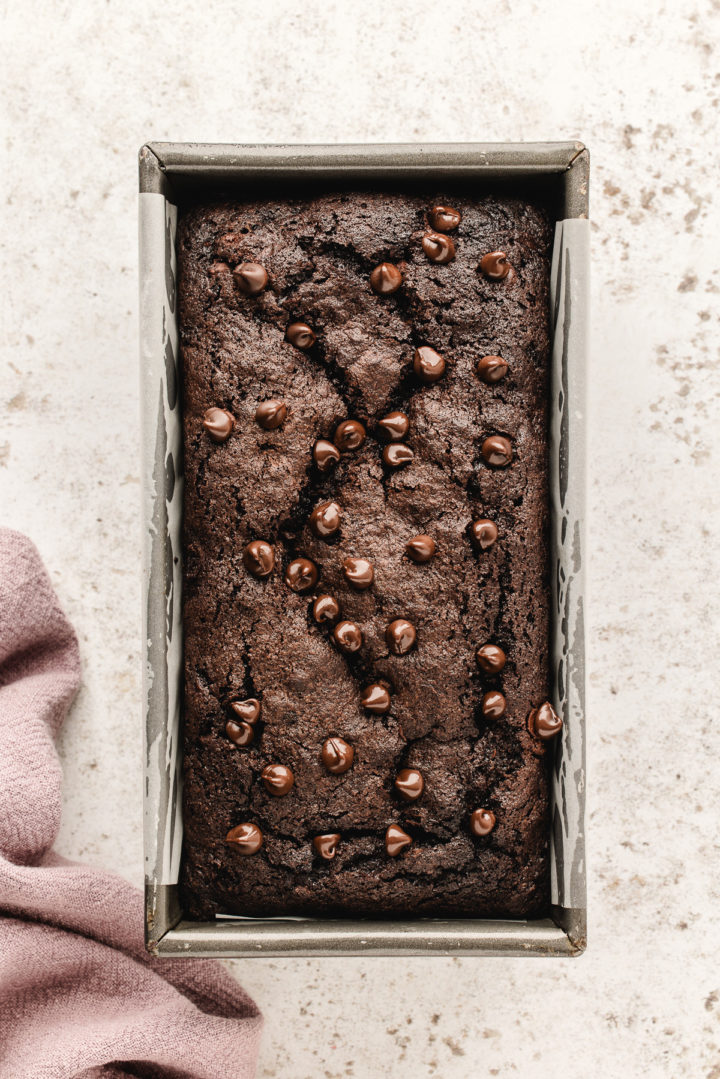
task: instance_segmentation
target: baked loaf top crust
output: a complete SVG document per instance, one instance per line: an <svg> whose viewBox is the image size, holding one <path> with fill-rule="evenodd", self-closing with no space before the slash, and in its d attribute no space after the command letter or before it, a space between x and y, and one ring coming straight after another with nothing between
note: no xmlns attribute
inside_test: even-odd
<svg viewBox="0 0 720 1079"><path fill-rule="evenodd" d="M511 197L361 192L304 198L206 204L183 213L179 227L179 299L185 434L184 601L185 650L183 903L190 916L300 914L527 916L547 908L549 818L545 727L534 712L549 695L547 430L550 224L542 208Z"/></svg>

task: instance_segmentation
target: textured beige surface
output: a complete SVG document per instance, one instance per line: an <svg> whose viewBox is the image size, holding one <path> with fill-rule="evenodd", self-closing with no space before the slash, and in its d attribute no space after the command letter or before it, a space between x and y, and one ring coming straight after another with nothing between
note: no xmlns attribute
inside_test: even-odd
<svg viewBox="0 0 720 1079"><path fill-rule="evenodd" d="M585 139L593 154L594 339L590 377L590 629L589 778L590 950L579 961L410 959L239 962L231 966L268 1015L260 1075L293 1079L536 1077L694 1076L720 1079L718 706L718 354L718 50L720 15L717 2L512 2L304 3L107 3L13 4L5 19L12 45L4 58L3 328L0 385L0 511L4 520L34 537L80 635L86 682L62 737L67 796L59 849L141 880L139 637L139 556L136 339L136 150L147 138L261 141Z"/></svg>

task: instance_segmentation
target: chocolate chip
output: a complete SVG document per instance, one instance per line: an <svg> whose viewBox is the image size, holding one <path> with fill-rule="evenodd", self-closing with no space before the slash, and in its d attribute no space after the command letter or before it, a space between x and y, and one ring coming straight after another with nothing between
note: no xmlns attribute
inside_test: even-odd
<svg viewBox="0 0 720 1079"><path fill-rule="evenodd" d="M532 710L528 718L528 729L533 736L543 740L548 740L556 736L562 728L563 722L561 718L555 711L549 701Z"/></svg>
<svg viewBox="0 0 720 1079"><path fill-rule="evenodd" d="M388 295L397 291L402 284L402 275L398 267L391 263L387 262L383 262L374 268L370 275L370 283L373 290L377 293L383 295Z"/></svg>
<svg viewBox="0 0 720 1079"><path fill-rule="evenodd" d="M327 739L323 744L321 754L323 763L329 772L336 775L342 774L348 771L352 765L354 757L354 748L340 737L335 736Z"/></svg>
<svg viewBox="0 0 720 1079"><path fill-rule="evenodd" d="M374 569L372 563L363 558L349 557L344 560L343 567L344 576L350 585L357 590L361 591L370 588L373 583L374 577Z"/></svg>
<svg viewBox="0 0 720 1079"><path fill-rule="evenodd" d="M496 541L498 537L498 529L494 522L488 519L479 519L472 522L471 531L474 543L484 550L490 548Z"/></svg>
<svg viewBox="0 0 720 1079"><path fill-rule="evenodd" d="M203 426L212 440L216 442L221 443L227 440L233 431L235 425L235 421L233 415L229 411L215 407L211 407L204 413L203 422Z"/></svg>
<svg viewBox="0 0 720 1079"><path fill-rule="evenodd" d="M330 537L336 533L340 527L341 509L337 502L330 501L318 505L312 512L309 519L310 527L317 537L323 539Z"/></svg>
<svg viewBox="0 0 720 1079"><path fill-rule="evenodd" d="M508 276L512 265L508 262L506 253L500 251L496 251L485 254L482 258L480 264L481 271L491 280L501 280Z"/></svg>
<svg viewBox="0 0 720 1079"><path fill-rule="evenodd" d="M225 842L230 845L239 853L243 855L252 855L258 852L263 844L263 835L258 826L252 823L242 823L231 829L226 835Z"/></svg>
<svg viewBox="0 0 720 1079"><path fill-rule="evenodd" d="M393 411L380 420L377 425L383 435L389 439L395 441L405 438L409 430L410 421L407 415L400 411Z"/></svg>
<svg viewBox="0 0 720 1079"><path fill-rule="evenodd" d="M304 350L310 349L314 344L316 340L316 334L310 326L302 322L296 322L289 325L286 331L286 339L293 345L299 349Z"/></svg>
<svg viewBox="0 0 720 1079"><path fill-rule="evenodd" d="M261 428L268 430L274 430L280 427L286 419L288 411L286 404L279 400L268 400L259 404L255 413L255 419Z"/></svg>
<svg viewBox="0 0 720 1079"><path fill-rule="evenodd" d="M429 346L421 346L414 351L413 366L416 375L424 384L431 384L439 380L444 374L446 367L446 361L442 356Z"/></svg>
<svg viewBox="0 0 720 1079"><path fill-rule="evenodd" d="M490 691L483 696L481 703L481 709L482 713L486 718L493 719L501 718L505 714L506 708L506 700L503 694L497 691Z"/></svg>
<svg viewBox="0 0 720 1079"><path fill-rule="evenodd" d="M513 456L512 444L505 436L494 435L485 439L480 450L486 463L494 467L506 467L511 463Z"/></svg>
<svg viewBox="0 0 720 1079"><path fill-rule="evenodd" d="M292 788L294 784L294 774L290 768L281 764L272 764L266 766L261 773L261 777L266 790L270 794L274 796L279 797L286 795Z"/></svg>
<svg viewBox="0 0 720 1079"><path fill-rule="evenodd" d="M349 654L357 652L362 645L363 641L362 631L355 623L348 621L342 621L335 626L333 630L333 636L338 646L344 653Z"/></svg>
<svg viewBox="0 0 720 1079"><path fill-rule="evenodd" d="M364 689L361 698L362 705L367 711L377 714L385 714L390 709L391 699L388 689L382 684L376 683L370 685Z"/></svg>
<svg viewBox="0 0 720 1079"><path fill-rule="evenodd" d="M336 446L331 442L325 439L320 439L315 444L313 450L313 458L316 465L320 472L325 473L331 470L337 463L340 459L340 453Z"/></svg>
<svg viewBox="0 0 720 1079"><path fill-rule="evenodd" d="M300 557L291 561L286 568L284 579L287 586L296 593L300 593L308 591L314 587L318 579L318 569L314 562L304 557Z"/></svg>
<svg viewBox="0 0 720 1079"><path fill-rule="evenodd" d="M384 463L390 467L397 468L410 463L414 457L414 453L411 448L403 443L392 443L384 448L382 456Z"/></svg>
<svg viewBox="0 0 720 1079"><path fill-rule="evenodd" d="M487 836L493 829L496 822L496 818L493 812L489 810L480 808L473 811L470 820L470 829L475 836L482 837Z"/></svg>
<svg viewBox="0 0 720 1079"><path fill-rule="evenodd" d="M334 621L340 614L340 606L337 600L331 595L321 595L313 602L313 616L318 623Z"/></svg>
<svg viewBox="0 0 720 1079"><path fill-rule="evenodd" d="M255 723L259 717L261 712L261 706L260 701L254 698L250 698L242 701L234 701L230 702L230 708L241 721L251 724Z"/></svg>
<svg viewBox="0 0 720 1079"><path fill-rule="evenodd" d="M435 541L429 536L424 534L420 534L409 540L406 546L406 553L415 563L426 563L430 561L435 553L436 548Z"/></svg>
<svg viewBox="0 0 720 1079"><path fill-rule="evenodd" d="M253 726L246 722L237 722L234 720L228 720L225 726L225 731L227 736L235 745L244 746L251 744L254 739L255 732Z"/></svg>
<svg viewBox="0 0 720 1079"><path fill-rule="evenodd" d="M337 846L340 841L341 837L339 833L331 833L329 834L319 835L314 837L312 842L315 850L319 856L325 860L331 860L335 857Z"/></svg>
<svg viewBox="0 0 720 1079"><path fill-rule="evenodd" d="M447 264L455 258L455 246L451 237L438 232L428 232L423 236L422 243L422 247L425 254L432 262L439 264Z"/></svg>
<svg viewBox="0 0 720 1079"><path fill-rule="evenodd" d="M230 268L227 263L220 261L215 261L208 267L208 274L212 277L221 276L230 272Z"/></svg>
<svg viewBox="0 0 720 1079"><path fill-rule="evenodd" d="M340 423L336 429L334 436L334 442L338 449L343 452L351 451L359 448L365 440L366 434L365 427L358 421L352 420L348 420Z"/></svg>
<svg viewBox="0 0 720 1079"><path fill-rule="evenodd" d="M422 795L424 787L424 782L422 774L416 769L407 768L401 770L396 777L394 785L396 789L404 800L409 801L415 801Z"/></svg>
<svg viewBox="0 0 720 1079"><path fill-rule="evenodd" d="M429 217L432 228L440 232L449 232L458 227L462 219L461 213L453 208L439 205L435 205L430 212Z"/></svg>
<svg viewBox="0 0 720 1079"><path fill-rule="evenodd" d="M244 566L250 573L259 578L268 577L273 570L275 565L275 556L274 551L270 544L261 540L254 540L244 548L242 558Z"/></svg>
<svg viewBox="0 0 720 1079"><path fill-rule="evenodd" d="M478 664L483 671L488 674L496 674L502 671L506 662L506 656L503 650L499 646L492 644L485 644L478 649L476 653L476 659Z"/></svg>
<svg viewBox="0 0 720 1079"><path fill-rule="evenodd" d="M414 627L410 622L405 619L400 618L393 621L388 625L385 631L385 638L388 647L393 654L398 656L407 654L414 645L416 638L416 632Z"/></svg>
<svg viewBox="0 0 720 1079"><path fill-rule="evenodd" d="M482 381L488 384L496 383L506 376L508 369L508 364L502 357L489 355L483 357L478 361L476 369L478 375Z"/></svg>
<svg viewBox="0 0 720 1079"><path fill-rule="evenodd" d="M388 855L394 857L400 854L402 850L412 844L412 839L403 829L396 825L392 825L388 827L385 836L385 848Z"/></svg>
<svg viewBox="0 0 720 1079"><path fill-rule="evenodd" d="M262 265L252 262L244 262L239 265L233 270L233 274L236 285L242 293L249 296L259 294L265 287L268 280L268 276L266 271Z"/></svg>

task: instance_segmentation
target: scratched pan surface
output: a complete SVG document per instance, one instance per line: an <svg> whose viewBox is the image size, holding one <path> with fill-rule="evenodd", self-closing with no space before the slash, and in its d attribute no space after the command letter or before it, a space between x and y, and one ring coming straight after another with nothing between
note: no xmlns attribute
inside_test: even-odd
<svg viewBox="0 0 720 1079"><path fill-rule="evenodd" d="M588 153L581 143L336 146L148 144L140 151L140 305L143 504L143 632L146 643L143 677L145 721L144 819L147 947L154 954L172 956L393 955L400 954L573 956L583 951L586 943L584 567L585 435L585 369L588 332L589 233L588 210ZM178 205L202 192L261 184L290 192L318 184L410 184L431 181L475 183L485 191L495 186L542 192L556 219L551 276L552 345L550 450L553 702L565 722L552 765L551 916L537 920L433 919L219 919L213 923L184 920L177 889L182 841L180 712L182 665L182 420L179 388L175 237Z"/></svg>

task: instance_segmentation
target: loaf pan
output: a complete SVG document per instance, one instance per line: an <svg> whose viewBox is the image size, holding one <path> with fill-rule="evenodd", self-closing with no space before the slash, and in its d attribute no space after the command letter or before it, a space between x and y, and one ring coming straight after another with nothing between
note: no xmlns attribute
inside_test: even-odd
<svg viewBox="0 0 720 1079"><path fill-rule="evenodd" d="M221 956L446 955L574 956L586 947L584 567L585 435L585 376L589 304L588 152L580 142L533 144L359 145L231 145L149 143L140 150L140 320L143 506L143 697L145 725L144 839L147 949L156 956ZM291 194L326 182L344 188L421 183L438 189L459 181L483 191L494 188L541 195L556 219L551 278L552 343L550 449L553 704L564 719L563 732L553 750L551 836L551 907L548 917L533 920L225 918L210 923L185 918L178 894L182 833L181 761L182 609L182 436L177 313L175 239L178 209L185 201L219 192L273 187Z"/></svg>

